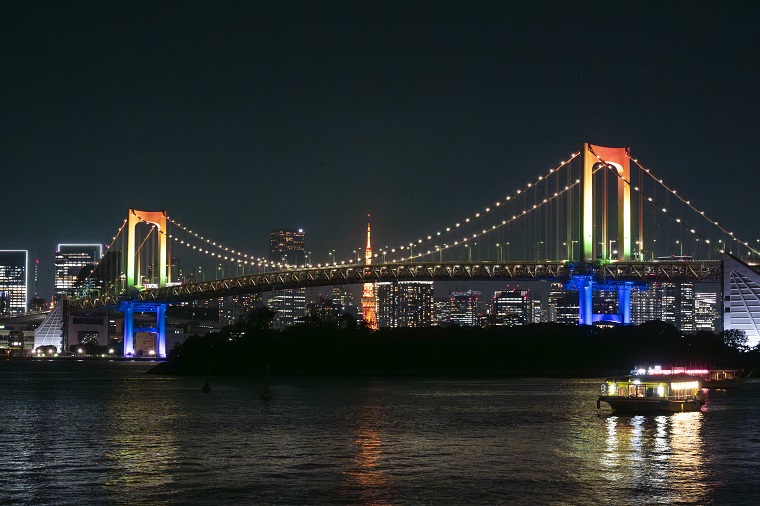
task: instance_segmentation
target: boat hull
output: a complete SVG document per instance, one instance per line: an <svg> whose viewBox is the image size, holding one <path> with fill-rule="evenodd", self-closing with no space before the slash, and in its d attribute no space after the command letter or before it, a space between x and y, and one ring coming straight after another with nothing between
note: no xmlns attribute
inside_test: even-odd
<svg viewBox="0 0 760 506"><path fill-rule="evenodd" d="M705 402L702 399L692 398L685 400L670 400L663 398L646 398L630 397L608 396L600 396L597 401L597 408L600 408L600 403L605 402L609 404L614 413L623 414L663 414L685 412L693 412L700 411Z"/></svg>

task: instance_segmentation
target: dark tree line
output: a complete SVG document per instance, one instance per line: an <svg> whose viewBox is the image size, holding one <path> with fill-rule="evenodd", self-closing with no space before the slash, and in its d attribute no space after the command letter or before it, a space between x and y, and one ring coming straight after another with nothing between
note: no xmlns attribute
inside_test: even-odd
<svg viewBox="0 0 760 506"><path fill-rule="evenodd" d="M168 362L159 366L157 372L172 372L182 374L243 375L261 375L268 365L272 375L435 375L591 377L625 373L637 365L697 365L752 369L760 360L760 350L746 350L746 339L737 333L720 334L701 332L685 335L671 325L661 322L648 322L642 325L607 328L586 327L549 323L510 327L473 328L452 326L446 327L383 329L371 331L349 316L339 319L338 324L326 325L314 317L284 331L272 330L273 311L259 307L237 323L205 336L193 336L171 350Z"/></svg>

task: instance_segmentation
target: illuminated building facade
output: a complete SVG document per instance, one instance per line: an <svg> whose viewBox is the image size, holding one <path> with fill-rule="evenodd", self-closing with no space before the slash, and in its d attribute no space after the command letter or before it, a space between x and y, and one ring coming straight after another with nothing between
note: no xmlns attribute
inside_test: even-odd
<svg viewBox="0 0 760 506"><path fill-rule="evenodd" d="M75 296L78 286L77 280L85 267L91 272L95 265L97 265L102 256L102 244L59 244L55 253L54 266L54 285L55 295L59 296L64 295Z"/></svg>
<svg viewBox="0 0 760 506"><path fill-rule="evenodd" d="M302 266L306 264L305 234L303 229L278 229L270 231L269 238L269 260L276 263L280 263L284 265L298 266Z"/></svg>
<svg viewBox="0 0 760 506"><path fill-rule="evenodd" d="M717 308L718 294L714 292L695 292L694 323L694 331L710 331L715 332L721 330L717 328L718 314Z"/></svg>
<svg viewBox="0 0 760 506"><path fill-rule="evenodd" d="M28 286L27 282L28 272L28 250L0 250L0 315L4 316L21 314L26 312L28 299Z"/></svg>
<svg viewBox="0 0 760 506"><path fill-rule="evenodd" d="M493 298L490 319L491 324L508 326L523 325L530 324L533 320L533 303L530 294L530 290L523 290L515 289L495 292Z"/></svg>
<svg viewBox="0 0 760 506"><path fill-rule="evenodd" d="M427 327L432 325L434 321L434 304L433 281L394 281L392 282L379 282L375 283L377 302L377 323L379 327Z"/></svg>
<svg viewBox="0 0 760 506"><path fill-rule="evenodd" d="M579 292L576 290L566 290L561 283L551 283L548 298L548 320L552 322L577 325L579 316Z"/></svg>
<svg viewBox="0 0 760 506"><path fill-rule="evenodd" d="M659 320L673 325L685 332L693 332L695 328L695 308L694 285L690 283L678 283L663 282L651 284L647 287L634 287L631 292L631 323L635 325L648 321Z"/></svg>
<svg viewBox="0 0 760 506"><path fill-rule="evenodd" d="M273 327L280 330L293 325L303 320L306 315L306 291L303 287L295 289L277 290L270 292L267 298L267 306L276 313L273 320ZM269 260L286 266L291 265L302 266L306 263L305 236L303 229L280 229L271 231L269 237L270 243Z"/></svg>
<svg viewBox="0 0 760 506"><path fill-rule="evenodd" d="M723 300L721 304L723 320L723 330L742 330L747 337L747 346L754 347L760 344L760 274L746 263L731 255L722 254L723 266Z"/></svg>
<svg viewBox="0 0 760 506"><path fill-rule="evenodd" d="M464 292L451 292L449 297L448 306L448 321L455 325L472 327L480 325L479 316L479 305L481 296L481 292L472 290Z"/></svg>
<svg viewBox="0 0 760 506"><path fill-rule="evenodd" d="M378 307L375 292L375 283L366 283L363 285L362 306L362 315L366 326L370 329L376 329L380 326L377 313ZM365 252L365 265L371 265L372 259L371 234L370 222L367 225L367 242Z"/></svg>

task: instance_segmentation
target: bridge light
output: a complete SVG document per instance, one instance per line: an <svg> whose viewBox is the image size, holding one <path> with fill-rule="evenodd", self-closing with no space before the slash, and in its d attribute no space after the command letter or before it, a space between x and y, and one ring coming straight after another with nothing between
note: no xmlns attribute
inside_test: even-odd
<svg viewBox="0 0 760 506"><path fill-rule="evenodd" d="M465 222L470 222L470 218L466 218Z"/></svg>

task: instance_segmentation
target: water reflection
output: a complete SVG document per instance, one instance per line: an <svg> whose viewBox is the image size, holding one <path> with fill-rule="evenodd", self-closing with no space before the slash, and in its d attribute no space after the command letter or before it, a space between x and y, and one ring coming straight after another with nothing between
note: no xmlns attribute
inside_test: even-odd
<svg viewBox="0 0 760 506"><path fill-rule="evenodd" d="M108 478L102 484L103 488L115 494L117 498L127 502L130 494L145 490L160 490L173 482L174 473L170 471L178 458L178 449L171 430L175 424L171 421L183 408L169 396L162 397L161 402L155 402L150 393L139 391L114 398L104 407L109 420L105 423L106 445L108 449L105 455L106 465L109 469ZM154 387L161 388L160 382L155 382Z"/></svg>
<svg viewBox="0 0 760 506"><path fill-rule="evenodd" d="M702 437L704 413L678 413L673 415L624 417L620 416L610 416L605 419L606 436L604 449L600 461L607 483L613 483L615 487L630 490L656 501L700 503L708 490L704 487L705 467L704 443Z"/></svg>
<svg viewBox="0 0 760 506"><path fill-rule="evenodd" d="M343 472L348 488L358 491L358 502L364 504L373 504L382 505L391 503L387 500L388 484L388 478L381 464L383 445L381 433L375 428L379 421L379 411L383 408L379 405L367 405L362 410L357 418L358 425L355 439L352 444L355 450L351 467Z"/></svg>

